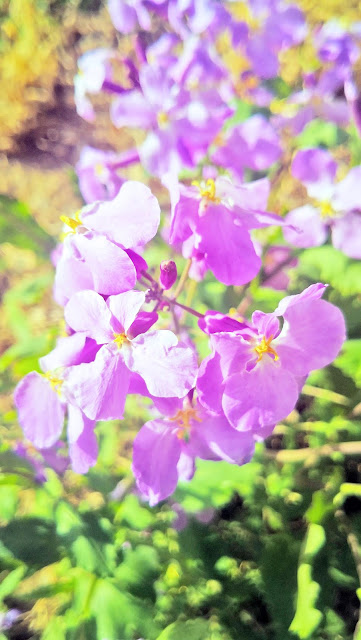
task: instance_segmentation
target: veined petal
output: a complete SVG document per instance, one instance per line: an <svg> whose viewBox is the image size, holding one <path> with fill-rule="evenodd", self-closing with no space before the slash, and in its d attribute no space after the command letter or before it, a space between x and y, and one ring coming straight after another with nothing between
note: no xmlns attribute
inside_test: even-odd
<svg viewBox="0 0 361 640"><path fill-rule="evenodd" d="M68 426L67 426L69 445L69 454L73 470L78 473L85 473L96 463L98 452L97 440L94 432L95 422L86 417L84 413L78 408L72 405L68 405Z"/></svg>
<svg viewBox="0 0 361 640"><path fill-rule="evenodd" d="M143 426L135 438L133 446L133 457L132 468L139 491L148 499L151 506L153 506L173 493L176 487L178 480L177 464L181 453L181 446L176 427L162 420L152 420Z"/></svg>
<svg viewBox="0 0 361 640"><path fill-rule="evenodd" d="M235 224L232 213L224 207L220 205L209 204L205 214L199 220L197 227L197 232L200 238L197 249L205 254L206 263L218 280L227 285L242 285L253 279L257 274L261 266L261 260L256 254L249 232L244 228Z"/></svg>
<svg viewBox="0 0 361 640"><path fill-rule="evenodd" d="M242 371L231 376L226 380L223 401L223 410L230 423L237 429L241 431L251 430L256 434L262 435L262 429L275 424L287 416L294 409L299 393L297 384L290 372L280 366L269 358L264 358L250 371Z"/></svg>
<svg viewBox="0 0 361 640"><path fill-rule="evenodd" d="M289 307L284 315L285 323L281 333L274 342L274 346L279 356L281 365L297 376L307 375L311 370L318 369L330 364L338 354L346 337L345 321L342 312L334 305L324 300L317 299Z"/></svg>
<svg viewBox="0 0 361 640"><path fill-rule="evenodd" d="M149 187L140 182L134 181L127 181L122 186L114 199L110 201L102 202L93 212L84 217L84 224L90 229L107 236L109 240L119 244L128 249L144 245L152 239L157 232L160 220L160 209L157 198L153 195Z"/></svg>
<svg viewBox="0 0 361 640"><path fill-rule="evenodd" d="M113 337L113 333L111 327L111 313L103 297L94 291L83 291L74 294L67 304L64 311L65 319L69 326L74 330L78 332L82 332L87 336L94 339L99 344L104 344L112 341Z"/></svg>
<svg viewBox="0 0 361 640"><path fill-rule="evenodd" d="M296 305L305 303L307 301L316 300L321 298L326 289L328 285L321 283L316 283L311 285L299 294L287 296L281 300L278 306L274 312L274 315L280 316L284 315L286 318L289 309Z"/></svg>
<svg viewBox="0 0 361 640"><path fill-rule="evenodd" d="M125 251L120 247L109 241L105 236L97 235L91 236L78 234L76 241L76 246L91 272L93 279L93 286L96 291L104 295L112 295L124 292L133 288L136 282L136 271L132 261Z"/></svg>
<svg viewBox="0 0 361 640"><path fill-rule="evenodd" d="M99 351L94 362L71 367L66 374L66 384L69 397L91 420L110 420L123 418L124 405L129 386L130 373L124 362L121 352L115 353L105 345Z"/></svg>
<svg viewBox="0 0 361 640"><path fill-rule="evenodd" d="M106 303L113 317L112 323L114 331L118 333L125 331L126 333L134 321L139 311L145 300L145 293L137 291L128 291L108 298Z"/></svg>
<svg viewBox="0 0 361 640"><path fill-rule="evenodd" d="M144 380L151 395L159 397L184 397L189 390L195 385L195 379L197 371L197 359L193 350L179 342L173 332L166 330L147 332L136 337L132 342L132 349L124 350L124 356L130 370L141 375Z"/></svg>
<svg viewBox="0 0 361 640"><path fill-rule="evenodd" d="M27 375L20 381L15 390L14 395L14 402L18 410L19 420L25 435L37 448L49 448L57 441L62 432L65 412L65 406L47 380L37 372L33 371Z"/></svg>
<svg viewBox="0 0 361 640"><path fill-rule="evenodd" d="M205 414L202 421L191 430L191 435L189 445L194 455L204 459L221 460L240 465L249 461L253 455L254 449L254 438L252 432L242 432L238 431L231 426L224 415L215 416L210 414Z"/></svg>

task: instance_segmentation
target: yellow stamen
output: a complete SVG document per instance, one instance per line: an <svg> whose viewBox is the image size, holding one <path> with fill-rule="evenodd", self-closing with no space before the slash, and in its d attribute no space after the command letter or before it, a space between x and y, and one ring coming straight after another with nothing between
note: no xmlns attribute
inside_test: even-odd
<svg viewBox="0 0 361 640"><path fill-rule="evenodd" d="M211 178L204 182L200 183L199 181L192 181L192 186L196 186L199 190L201 197L207 200L207 201L211 201L215 203L220 203L220 199L216 195L216 188L215 181Z"/></svg>
<svg viewBox="0 0 361 640"><path fill-rule="evenodd" d="M129 341L125 333L115 333L113 334L114 338L114 340L119 350L123 345L124 343L129 342Z"/></svg>
<svg viewBox="0 0 361 640"><path fill-rule="evenodd" d="M257 362L261 361L263 357L264 354L270 354L274 356L274 361L278 361L279 357L277 353L270 345L272 341L273 337L272 335L267 339L263 336L261 341L254 349L255 351L258 355Z"/></svg>
<svg viewBox="0 0 361 640"><path fill-rule="evenodd" d="M96 175L98 178L102 178L104 171L104 165L100 163L97 163L94 168L94 171Z"/></svg>
<svg viewBox="0 0 361 640"><path fill-rule="evenodd" d="M335 212L330 202L328 201L320 201L318 204L320 211L322 219L323 218L333 217L335 214Z"/></svg>
<svg viewBox="0 0 361 640"><path fill-rule="evenodd" d="M175 416L169 419L172 422L176 422L180 427L177 433L178 438L184 439L188 436L191 425L191 421L201 422L201 418L199 417L195 408L190 407L188 408L179 410Z"/></svg>
<svg viewBox="0 0 361 640"><path fill-rule="evenodd" d="M43 375L47 381L50 383L52 389L59 395L61 394L61 387L63 383L63 380L50 372L47 372Z"/></svg>
<svg viewBox="0 0 361 640"><path fill-rule="evenodd" d="M82 222L80 218L80 210L75 213L74 219L67 216L60 216L60 220L65 224L71 229L70 233L75 233L78 226L82 225Z"/></svg>
<svg viewBox="0 0 361 640"><path fill-rule="evenodd" d="M157 121L160 128L164 128L168 123L169 121L169 117L167 113L163 111L159 111L157 115Z"/></svg>

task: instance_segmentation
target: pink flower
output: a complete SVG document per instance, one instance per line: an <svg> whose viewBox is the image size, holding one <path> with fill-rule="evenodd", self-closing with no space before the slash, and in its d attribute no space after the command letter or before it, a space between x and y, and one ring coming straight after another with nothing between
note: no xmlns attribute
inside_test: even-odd
<svg viewBox="0 0 361 640"><path fill-rule="evenodd" d="M313 199L313 204L306 204L289 212L285 219L290 226L285 228L284 233L285 238L289 243L301 248L320 246L325 242L330 230L333 246L352 258L361 259L361 206L359 197L361 174L361 166L352 167L346 177L339 182L335 181L337 165L328 151L316 148L298 151L294 158L292 165L292 174L305 184L309 196Z"/></svg>
<svg viewBox="0 0 361 640"><path fill-rule="evenodd" d="M189 480L194 474L194 462L197 457L208 460L225 460L231 463L241 465L250 460L254 449L254 439L252 434L240 433L233 429L224 415L217 415L208 411L197 402L193 402L187 397L183 402L175 400L170 408L168 417L154 419L144 424L134 440L132 469L135 476L138 489L149 502L153 506L173 493L179 480Z"/></svg>
<svg viewBox="0 0 361 640"><path fill-rule="evenodd" d="M178 343L176 336L169 330L147 331L155 321L158 314L137 314L145 300L145 293L132 291L109 297L106 303L102 297L93 291L82 291L72 296L65 309L65 318L71 328L95 340L101 347L93 362L72 367L67 372L67 382L70 389L73 402L91 419L122 419L126 396L128 392L132 373L139 374L146 384L148 394L160 397L183 397L194 385L197 368L196 356L190 348Z"/></svg>
<svg viewBox="0 0 361 640"><path fill-rule="evenodd" d="M104 295L112 295L132 289L137 279L137 262L138 258L133 251L143 246L153 238L158 229L160 217L160 208L157 200L148 187L136 181L126 181L113 200L97 203L84 207L74 219L62 217L69 230L66 235L61 255L57 262L54 293L55 300L60 304L64 305L75 292L91 288Z"/></svg>
<svg viewBox="0 0 361 640"><path fill-rule="evenodd" d="M269 192L269 181L265 179L246 184L233 184L226 178L220 177L192 186L177 185L168 176L165 181L171 193L172 209L172 220L169 240L171 245L178 245L182 242L182 252L184 256L193 260L191 277L197 277L196 269L201 277L207 269L211 270L216 278L226 285L242 285L253 279L257 274L261 266L261 260L257 254L249 232L253 229L284 224L283 218L265 211Z"/></svg>
<svg viewBox="0 0 361 640"><path fill-rule="evenodd" d="M284 298L273 313L254 312L249 327L239 322L239 327L235 327L235 319L228 328L213 316L210 322L200 321L200 325L206 327L211 336L213 352L201 365L197 385L200 402L211 411L224 412L230 423L238 430L251 430L263 438L269 435L276 423L286 417L294 408L305 377L313 370L326 366L336 357L345 339L345 323L341 311L330 303L320 299L327 285L316 284L310 286L300 294ZM283 316L283 327L279 321L279 316Z"/></svg>

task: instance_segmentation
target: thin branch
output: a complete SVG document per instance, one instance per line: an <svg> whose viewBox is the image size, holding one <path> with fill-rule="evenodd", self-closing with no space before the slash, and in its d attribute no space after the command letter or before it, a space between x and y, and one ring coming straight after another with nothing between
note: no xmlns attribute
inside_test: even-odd
<svg viewBox="0 0 361 640"><path fill-rule="evenodd" d="M350 406L351 402L349 398L336 392L311 385L305 384L302 390L302 394L303 394L318 398L331 402L345 406Z"/></svg>
<svg viewBox="0 0 361 640"><path fill-rule="evenodd" d="M188 278L190 269L192 264L192 260L190 257L187 261L179 280L178 284L176 288L172 297L175 299L179 296L183 289Z"/></svg>
<svg viewBox="0 0 361 640"><path fill-rule="evenodd" d="M307 463L308 466L316 462L321 457L330 457L337 452L346 455L361 455L361 441L354 441L350 442L346 442L333 445L327 444L320 447L310 448L304 448L292 450L287 450L287 449L275 451L267 449L263 451L264 458L272 459L282 464L302 462Z"/></svg>

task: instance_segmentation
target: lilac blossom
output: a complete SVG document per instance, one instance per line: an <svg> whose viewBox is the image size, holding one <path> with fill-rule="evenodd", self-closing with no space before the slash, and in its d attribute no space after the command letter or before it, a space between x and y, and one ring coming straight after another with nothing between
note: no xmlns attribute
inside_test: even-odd
<svg viewBox="0 0 361 640"><path fill-rule="evenodd" d="M97 350L96 344L82 335L74 335L61 339L52 352L39 361L45 373L41 374L35 371L30 372L18 384L14 393L14 402L18 411L19 421L25 436L44 455L50 455L63 430L64 420L67 414L67 433L69 445L69 455L73 469L79 473L84 473L95 464L97 457L97 443L94 431L95 422L87 418L82 412L71 400L65 378L66 367L89 361L94 358ZM48 450L48 454L44 454L44 450Z"/></svg>
<svg viewBox="0 0 361 640"><path fill-rule="evenodd" d="M100 92L105 81L112 79L112 69L110 60L114 57L114 51L107 49L94 49L83 54L78 60L78 72L74 79L74 96L77 112L81 117L90 122L95 121L95 112L87 94L96 94Z"/></svg>
<svg viewBox="0 0 361 640"><path fill-rule="evenodd" d="M230 170L235 177L241 180L243 179L244 168L248 168L258 171L262 171L268 168L279 159L282 154L282 150L280 138L271 124L261 115L254 115L236 127L227 130L224 134L220 134L217 139L218 147L212 154L212 161L216 164Z"/></svg>
<svg viewBox="0 0 361 640"><path fill-rule="evenodd" d="M172 204L172 219L169 242L176 246L182 243L182 252L185 258L191 258L193 262L192 277L203 276L206 270L210 269L218 280L227 285L241 285L250 281L256 276L261 266L261 260L257 254L249 232L253 229L283 224L283 220L278 216L265 211L269 190L269 181L265 179L246 184L233 184L225 177L219 177L215 180L211 179L198 185L186 186L176 184L168 179Z"/></svg>
<svg viewBox="0 0 361 640"><path fill-rule="evenodd" d="M279 67L278 53L302 42L307 34L307 27L303 13L298 7L279 0L273 3L262 3L260 10L255 6L251 7L258 27L250 34L245 49L246 55L251 64L252 71L260 78L269 79L277 75Z"/></svg>
<svg viewBox="0 0 361 640"><path fill-rule="evenodd" d="M162 10L166 4L166 0L108 0L108 10L112 21L115 27L120 33L127 34L133 32L139 27L146 31L150 31L152 26L150 10L162 13Z"/></svg>
<svg viewBox="0 0 361 640"><path fill-rule="evenodd" d="M149 132L139 151L142 164L151 173L159 175L169 172L177 174L184 166L192 168L204 157L210 143L232 111L224 102L215 89L206 89L192 94L177 83L161 69L156 69L146 64L140 71L140 88L117 97L112 103L111 118L116 127L135 127L144 129Z"/></svg>
<svg viewBox="0 0 361 640"><path fill-rule="evenodd" d="M207 320L201 320L200 325L210 336L213 353L201 364L197 384L200 401L208 410L225 414L232 426L241 431L250 431L262 438L268 436L277 422L287 417L294 407L304 380L310 371L326 366L337 356L345 339L345 323L341 311L329 302L320 299L326 287L322 284L313 284L300 294L285 297L273 313L253 312L251 324L239 323L236 329L236 319L223 320L213 315ZM278 321L283 316L283 326Z"/></svg>
<svg viewBox="0 0 361 640"><path fill-rule="evenodd" d="M157 200L148 187L139 182L127 181L122 186L114 199L106 202L98 202L83 208L74 218L62 217L69 230L64 239L63 249L57 261L54 294L55 300L60 304L65 304L73 293L86 289L92 289L104 295L111 295L132 289L137 279L137 261L142 260L134 251L140 249L153 238L158 229L160 217L160 208Z"/></svg>
<svg viewBox="0 0 361 640"><path fill-rule="evenodd" d="M149 394L160 397L183 397L194 384L197 367L196 357L192 350L178 342L176 336L169 330L148 330L158 317L155 313L137 315L145 301L145 292L131 291L114 296L109 296L106 303L102 297L93 291L82 291L72 296L65 309L65 318L71 328L94 340L101 346L93 362L73 367L67 370L67 381L74 402L91 419L119 419L123 417L124 406L129 387L132 372L138 374L145 383Z"/></svg>
<svg viewBox="0 0 361 640"><path fill-rule="evenodd" d="M254 450L254 439L252 435L238 432L231 426L224 415L217 415L208 411L197 402L191 400L187 397L183 402L175 401L169 411L169 415L163 418L156 418L144 424L134 440L132 469L135 476L138 489L143 497L153 506L173 493L179 480L189 480L194 474L196 457L208 460L225 460L231 463L241 465L250 460Z"/></svg>
<svg viewBox="0 0 361 640"><path fill-rule="evenodd" d="M88 146L86 146L81 151L79 159L75 167L79 182L79 188L82 196L86 203L89 204L102 200L112 200L116 196L125 180L117 171L139 161L139 155L137 151L132 149L128 151L117 153L110 151L105 151Z"/></svg>
<svg viewBox="0 0 361 640"><path fill-rule="evenodd" d="M294 245L303 248L322 245L326 241L330 230L333 245L351 258L361 259L361 207L359 195L359 188L361 177L361 166L353 167L341 181L336 182L337 165L329 152L322 149L306 149L297 152L292 163L292 174L304 184L311 202L289 212L285 220L296 229L288 227L284 229L285 240Z"/></svg>

